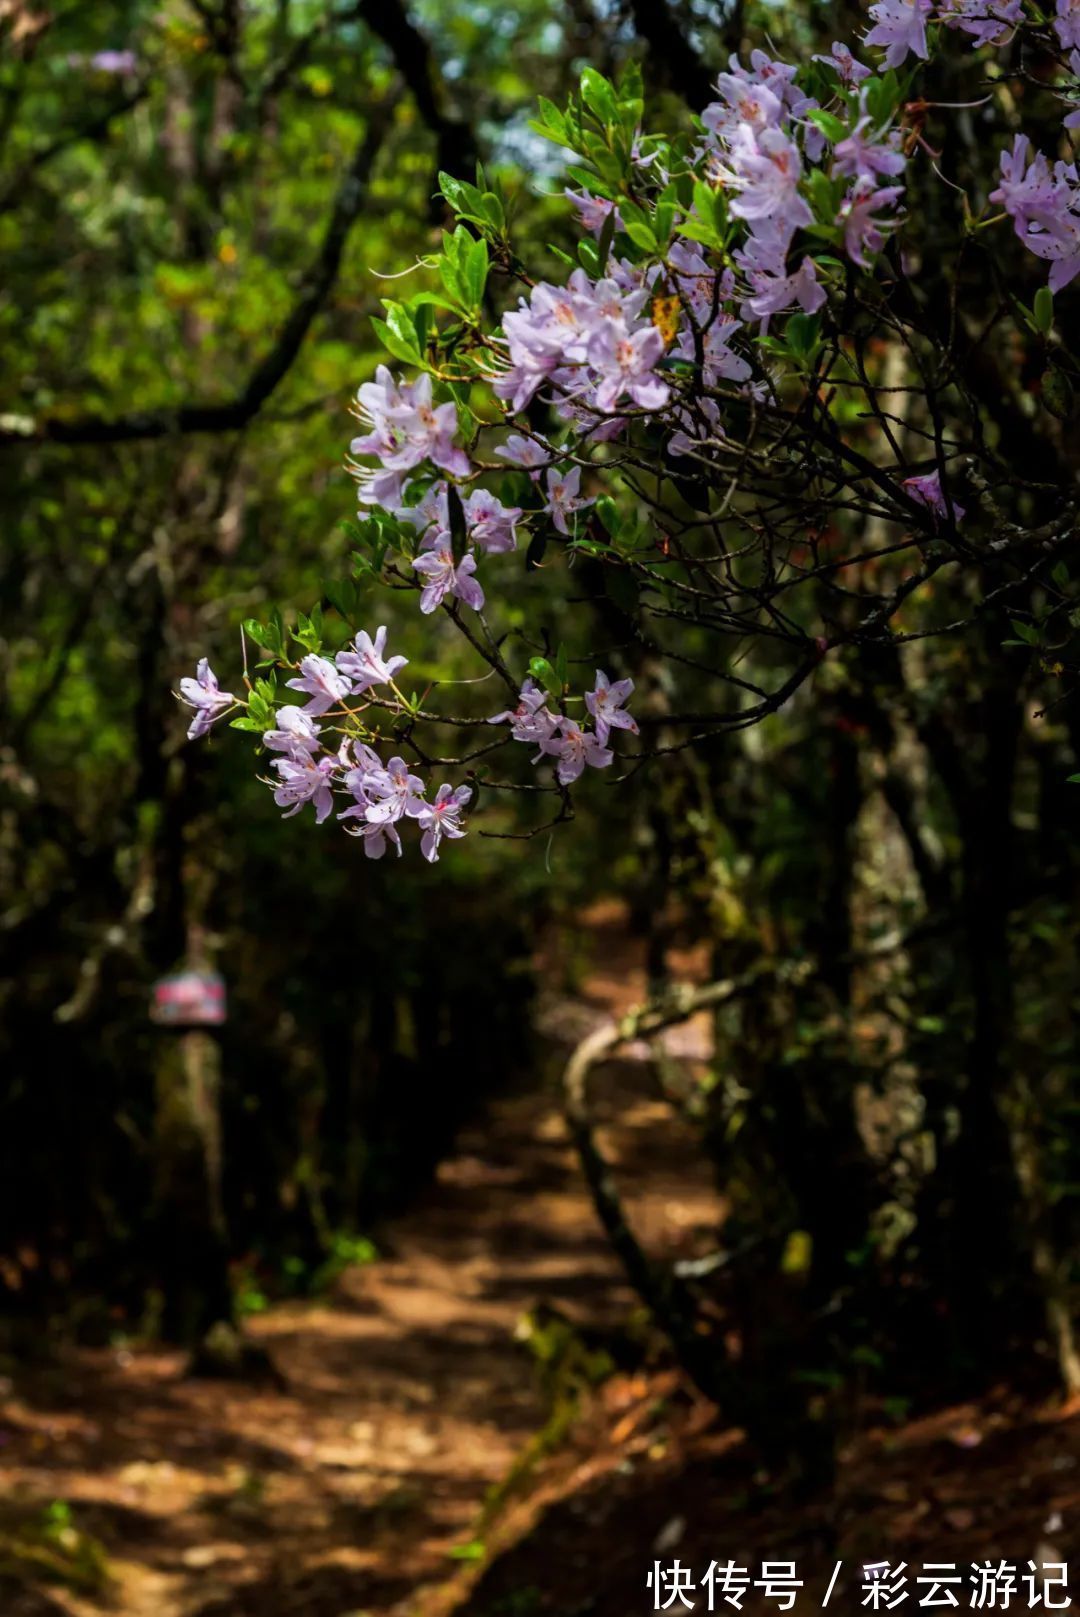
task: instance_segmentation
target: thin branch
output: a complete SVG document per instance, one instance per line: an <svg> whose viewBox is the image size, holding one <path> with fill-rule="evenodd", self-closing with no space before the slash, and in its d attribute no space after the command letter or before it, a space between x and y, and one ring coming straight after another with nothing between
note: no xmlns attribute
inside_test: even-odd
<svg viewBox="0 0 1080 1617"><path fill-rule="evenodd" d="M366 131L339 186L319 250L292 309L270 351L259 361L241 392L231 400L201 402L138 412L117 418L93 414L71 419L47 418L33 423L26 432L9 424L0 427L0 448L29 443L85 444L127 442L163 438L185 433L236 431L252 420L289 372L314 321L336 282L348 236L362 209L373 170L401 94L399 85L372 110Z"/></svg>

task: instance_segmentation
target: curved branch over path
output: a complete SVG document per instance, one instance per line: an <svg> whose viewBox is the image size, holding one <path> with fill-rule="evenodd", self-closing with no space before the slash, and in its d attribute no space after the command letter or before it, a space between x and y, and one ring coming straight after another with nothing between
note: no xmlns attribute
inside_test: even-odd
<svg viewBox="0 0 1080 1617"><path fill-rule="evenodd" d="M775 975L775 967L759 966L736 978L720 980L697 988L681 986L662 998L650 1001L618 1020L593 1031L574 1050L564 1070L562 1082L565 1115L596 1213L632 1285L668 1337L683 1368L701 1391L713 1401L729 1400L736 1384L732 1369L715 1337L698 1332L698 1308L690 1290L678 1276L655 1265L645 1253L627 1220L610 1165L597 1142L589 1111L588 1086L593 1069L631 1041L652 1038L704 1009L712 1009L751 993L765 977Z"/></svg>

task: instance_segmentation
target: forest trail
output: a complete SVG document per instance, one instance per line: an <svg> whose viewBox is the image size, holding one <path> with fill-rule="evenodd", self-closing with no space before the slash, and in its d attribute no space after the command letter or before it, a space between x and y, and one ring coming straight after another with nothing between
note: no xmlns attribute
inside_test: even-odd
<svg viewBox="0 0 1080 1617"><path fill-rule="evenodd" d="M498 1100L461 1138L422 1202L384 1231L379 1262L347 1272L329 1300L274 1306L247 1325L285 1380L282 1388L187 1378L180 1356L162 1351L79 1351L56 1369L19 1376L0 1402L0 1496L26 1520L53 1515L52 1533L92 1535L108 1557L107 1609L121 1617L323 1617L413 1611L468 1562L489 1491L505 1482L550 1414L534 1359L520 1339L523 1317L544 1304L589 1327L624 1321L634 1305L590 1206L562 1125L556 1087L552 1084ZM639 1066L622 1068L618 1115L603 1137L622 1171L635 1223L653 1250L670 1259L702 1250L716 1229L718 1206L691 1139ZM638 961L609 955L580 1000L542 1008L558 1045L644 989ZM100 1601L56 1584L18 1591L0 1579L2 1617L100 1617Z"/></svg>
<svg viewBox="0 0 1080 1617"><path fill-rule="evenodd" d="M1007 1390L919 1417L870 1421L846 1448L836 1495L792 1504L751 1468L736 1432L665 1367L630 1363L574 1405L554 1400L521 1328L536 1310L555 1309L584 1333L624 1327L636 1308L596 1221L565 1134L554 1083L498 1099L464 1132L424 1198L379 1234L380 1260L347 1272L327 1299L272 1307L247 1325L283 1379L280 1385L190 1379L179 1355L158 1350L83 1350L0 1383L0 1617L614 1617L652 1609L643 1578L654 1554L679 1555L700 1571L712 1557L792 1559L806 1576L808 1609L818 1609L834 1554L857 1570L863 1560L1073 1559L1080 1551L1080 1424L1073 1411ZM631 1058L601 1078L596 1111L634 1223L649 1250L670 1261L710 1249L721 1211L691 1130L658 1095L651 1067ZM543 1000L537 1020L555 1053L645 992L641 955L616 914L591 917L600 945L579 993ZM691 1063L708 1055L706 1025L671 1030L671 1056ZM858 1610L859 1590L841 1580L842 1609ZM106 1586L92 1589L98 1545L106 1558ZM40 1557L11 1566L11 1543ZM750 1596L745 1617L776 1610Z"/></svg>

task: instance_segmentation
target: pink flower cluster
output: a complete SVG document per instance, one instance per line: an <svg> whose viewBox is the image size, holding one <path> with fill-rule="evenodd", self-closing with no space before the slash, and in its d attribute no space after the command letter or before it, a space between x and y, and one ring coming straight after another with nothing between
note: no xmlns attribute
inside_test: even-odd
<svg viewBox="0 0 1080 1617"><path fill-rule="evenodd" d="M180 700L195 710L187 732L188 739L198 739L208 732L215 720L235 704L236 699L231 692L221 690L207 659L203 658L198 663L195 678L185 677L180 680Z"/></svg>
<svg viewBox="0 0 1080 1617"><path fill-rule="evenodd" d="M427 460L452 476L465 477L471 470L467 456L453 441L457 431L457 412L454 403L433 404L432 378L424 373L412 384L395 382L387 367L379 365L374 382L363 384L357 392L357 413L371 428L370 432L351 441L350 454L376 456L380 465L374 472L357 469L360 502L392 509L401 500L405 474Z"/></svg>
<svg viewBox="0 0 1080 1617"><path fill-rule="evenodd" d="M612 683L606 674L597 670L594 690L585 694L585 704L593 720L594 729L590 730L579 722L548 708L548 694L528 678L520 689L518 705L493 717L490 724L509 723L513 740L539 747L533 763L548 757L556 759L556 777L561 785L568 786L580 777L585 767L604 768L611 766L615 754L606 746L612 729L623 729L637 735L639 726L624 707L635 686L629 678Z"/></svg>
<svg viewBox="0 0 1080 1617"><path fill-rule="evenodd" d="M269 780L275 802L289 819L311 804L318 825L334 812L335 798L351 799L336 815L348 831L363 841L366 857L379 860L390 848L402 856L401 827L410 821L418 824L421 853L428 862L437 862L442 839L457 840L466 834L460 818L472 796L471 787L441 784L431 799L423 781L398 754L384 761L370 744L342 733L341 726L357 713L347 705L377 686L390 684L407 661L403 656L386 657L386 626L371 636L364 631L332 660L314 653L305 655L288 687L307 697L307 702L277 709L274 728L262 733L263 746L274 755ZM584 698L593 729L549 709L547 695L530 679L522 686L518 708L496 715L489 723L510 723L512 739L539 746L537 757L553 757L559 782L567 787L580 777L585 767L608 768L614 755L607 745L612 729L637 733L638 726L624 706L633 690L633 680L611 681L597 670L595 686ZM195 710L188 737L204 736L216 719L238 703L231 693L221 691L206 659L202 659L195 678L180 681L182 699ZM335 721L330 729L337 742L326 740L327 719Z"/></svg>
<svg viewBox="0 0 1080 1617"><path fill-rule="evenodd" d="M455 598L478 611L484 606L485 595L475 576L477 566L475 549L495 555L516 549L516 526L523 514L519 507L508 507L486 489L475 489L461 502L469 549L455 562L449 510L449 491L445 480L430 487L418 504L411 506L395 505L395 514L420 531L420 553L411 564L424 580L420 601L421 612L431 614L446 598Z"/></svg>
<svg viewBox="0 0 1080 1617"><path fill-rule="evenodd" d="M320 717L347 718L346 698L361 698L376 685L390 684L408 659L385 655L387 630L383 625L373 637L362 630L351 647L338 653L333 661L312 653L302 659L298 676L286 684L309 698L305 704L281 707L276 714L276 727L262 734L263 745L278 756L271 761L273 798L289 819L310 804L320 825L333 811L336 792L350 796L351 804L337 815L339 820L358 820L360 824L345 828L363 840L366 856L377 860L392 846L400 857L402 847L398 826L404 819L416 822L421 832L421 853L430 862L437 862L441 840L464 837L461 815L472 795L471 788L440 785L433 800L426 799L424 781L410 772L400 755L384 763L370 745L345 737L335 747L325 744ZM201 736L237 699L222 691L206 659L202 659L195 678L180 681L182 699L196 710L188 737Z"/></svg>
<svg viewBox="0 0 1080 1617"><path fill-rule="evenodd" d="M688 176L681 169L686 148L637 132L620 200L567 190L582 228L615 250L586 250L562 287L546 280L531 286L492 337L465 350L474 368L451 372L461 379L486 375L511 431L492 453L517 471L511 505L478 481L495 470L460 447L458 406L436 400L432 376L397 380L384 365L357 392L357 412L366 428L350 445L360 504L389 512L415 578L421 612L485 608L479 564L517 551L520 534L553 532L594 551L606 529L618 549L622 513L585 524L593 447L644 426L662 434L668 454L704 460L724 437L722 383L756 399L768 399L767 355L784 347L759 341L777 316L817 313L828 300L822 279L837 263L818 252L823 237L865 271L899 223L909 151L889 112L893 92L840 41L816 60L813 88L831 87L824 108L800 86L798 69L755 49L746 66L734 55L716 81L717 99L704 110ZM393 683L406 658L387 656L384 626L330 658L311 651L286 683L306 701L277 710L275 727L264 732L275 802L290 816L310 803L319 824L346 798L337 815L373 859L402 849L401 827L417 823L424 858L437 861L441 840L461 837L470 788L440 785L433 799L399 754L382 761L360 716L374 699L399 716L414 712ZM1048 262L1050 289L1057 292L1080 274L1080 175L1075 164L1034 152L1025 135L1000 159L1000 182L991 195L1030 252ZM560 787L613 763L612 731L638 729L626 706L634 683L598 672L580 718L556 710L547 691L526 679L515 707L490 719L552 764ZM931 24L967 36L975 47L1001 48L1025 22L1022 0L873 0L864 45L882 52L886 70L929 57ZM1056 0L1054 13L1033 16L1038 42L1068 53L1066 129L1080 127L1080 0ZM245 700L221 689L205 658L179 686L195 739ZM947 490L945 459L897 482L931 527L960 523L966 513ZM791 321L785 331L791 356L812 352L817 322ZM535 426L536 404L558 419L551 437ZM618 255L642 249L642 264Z"/></svg>
<svg viewBox="0 0 1080 1617"><path fill-rule="evenodd" d="M642 315L649 293L640 273L625 265L614 275L592 282L581 267L572 271L565 289L543 281L502 321L510 367L495 380L494 391L516 415L545 387L564 416L574 415L574 406L582 407L596 418L612 414L621 403L652 412L665 407L671 388L655 371L664 354L664 340L655 326Z"/></svg>
<svg viewBox="0 0 1080 1617"><path fill-rule="evenodd" d="M765 327L773 316L794 307L813 314L827 299L808 253L794 269L788 263L796 232L815 222L803 188L805 166L823 161L826 139L809 115L818 105L796 85L796 67L775 61L761 50L752 52L749 70L734 57L716 82L721 98L701 115L708 137L705 155L715 180L735 193L730 212L747 226L747 240L733 255L748 287L740 315ZM906 164L895 133L875 129L862 103L862 114L851 131L832 151L832 172L849 182L836 222L843 227L845 251L859 267L870 268L867 254L881 249L885 229L904 189L880 181L900 175ZM832 56L817 58L835 70L843 88L850 89L870 72L842 47L834 44Z"/></svg>
<svg viewBox="0 0 1080 1617"><path fill-rule="evenodd" d="M1049 286L1055 292L1069 284L1080 271L1080 183L1075 166L1059 160L1052 164L1042 153L1031 155L1028 137L1017 134L1012 148L1001 153L1001 183L989 198L1010 214L1018 237L1032 253L1050 263ZM884 48L886 67L901 67L910 54L925 61L929 55L926 27L932 20L968 34L976 47L1006 45L1024 21L1023 0L921 0L879 0L869 8L874 24L865 37L865 44ZM1055 13L1049 23L1062 50L1069 52L1068 67L1073 80L1060 88L1072 103L1080 92L1080 0L1055 0ZM1080 107L1074 106L1064 119L1065 129L1080 128Z"/></svg>
<svg viewBox="0 0 1080 1617"><path fill-rule="evenodd" d="M1017 134L1011 149L1002 152L1000 162L1001 181L989 200L1002 206L1012 219L1018 237L1033 254L1050 262L1049 286L1055 292L1067 285L1080 271L1080 183L1075 165L1059 160L1052 165L1042 153L1032 155L1028 137Z"/></svg>

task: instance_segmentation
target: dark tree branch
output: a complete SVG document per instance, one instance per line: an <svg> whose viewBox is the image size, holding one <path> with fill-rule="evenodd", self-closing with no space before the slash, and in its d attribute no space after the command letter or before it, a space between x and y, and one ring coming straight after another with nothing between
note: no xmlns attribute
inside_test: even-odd
<svg viewBox="0 0 1080 1617"><path fill-rule="evenodd" d="M148 93L147 85L140 85L104 109L82 125L65 131L35 151L0 187L0 212L5 212L18 203L23 189L34 173L62 152L83 141L96 140L105 135L111 122L143 101Z"/></svg>
<svg viewBox="0 0 1080 1617"><path fill-rule="evenodd" d="M48 442L66 444L114 443L161 438L183 433L232 431L244 427L258 412L290 370L310 328L336 281L348 236L364 204L369 180L401 91L395 90L372 111L366 132L338 188L319 252L307 275L299 295L272 348L256 366L243 390L232 400L202 402L114 417L88 415L73 419L44 419L23 432L12 426L0 426L0 448L19 444Z"/></svg>
<svg viewBox="0 0 1080 1617"><path fill-rule="evenodd" d="M631 9L635 29L643 41L648 45L652 67L664 86L682 95L693 108L700 110L716 98L712 76L679 27L666 0L632 0Z"/></svg>
<svg viewBox="0 0 1080 1617"><path fill-rule="evenodd" d="M419 114L436 138L438 168L459 177L472 178L478 154L475 136L469 124L451 115L447 109L445 86L429 43L410 20L402 0L361 0L355 13L388 48L415 101Z"/></svg>

